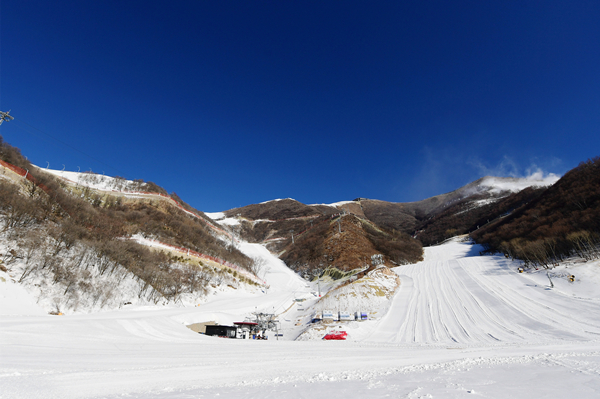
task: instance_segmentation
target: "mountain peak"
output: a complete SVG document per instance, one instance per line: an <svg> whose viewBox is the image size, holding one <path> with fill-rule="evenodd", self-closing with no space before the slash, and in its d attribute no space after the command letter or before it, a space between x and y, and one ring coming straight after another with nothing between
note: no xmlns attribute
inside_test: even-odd
<svg viewBox="0 0 600 399"><path fill-rule="evenodd" d="M507 191L512 192L518 192L526 188L534 186L543 187L552 185L561 178L560 176L551 173L545 176L541 171L539 171L527 177L520 178L514 177L506 177L486 176L476 181L479 187L485 187L490 192L494 194Z"/></svg>

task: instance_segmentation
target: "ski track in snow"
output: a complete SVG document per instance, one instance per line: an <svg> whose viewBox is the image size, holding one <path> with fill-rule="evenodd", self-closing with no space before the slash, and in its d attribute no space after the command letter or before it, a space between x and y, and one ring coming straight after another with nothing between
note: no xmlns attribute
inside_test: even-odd
<svg viewBox="0 0 600 399"><path fill-rule="evenodd" d="M401 276L402 284L389 312L366 341L405 344L411 343L436 344L494 345L500 343L542 343L552 341L582 341L595 340L600 334L600 301L584 301L563 295L544 286L536 286L524 275L516 272L510 261L494 257L468 257L455 259L439 260L444 255L437 252L447 251L447 246L427 248L426 262L393 269Z"/></svg>
<svg viewBox="0 0 600 399"><path fill-rule="evenodd" d="M92 314L65 316L40 315L29 301L21 314L15 315L15 307L0 317L0 398L197 398L230 395L240 398L269 398L394 397L413 398L482 396L496 398L566 397L595 398L600 396L600 300L576 297L544 285L527 275L517 273L515 264L503 258L474 256L480 249L464 243L453 242L425 249L425 262L394 268L402 282L385 315L375 320L348 325L349 341L274 341L227 340L199 335L184 327L190 323L213 320L227 325L255 311L275 312L286 325L286 335L301 331L293 323L303 316L293 299L305 298L303 309L315 303L314 289L259 244L240 243L240 249L248 255L265 259L263 276L271 288L253 291L228 291L215 294L199 307L142 307Z"/></svg>

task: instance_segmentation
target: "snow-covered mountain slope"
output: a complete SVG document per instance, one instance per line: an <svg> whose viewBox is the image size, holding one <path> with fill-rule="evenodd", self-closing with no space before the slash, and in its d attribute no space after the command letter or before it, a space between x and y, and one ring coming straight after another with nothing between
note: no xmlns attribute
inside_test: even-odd
<svg viewBox="0 0 600 399"><path fill-rule="evenodd" d="M239 321L251 312L273 310L281 316L285 338L302 314L294 300L299 297L310 298L312 289L260 246L253 243L242 249L264 259L264 279L272 286L267 293L228 289L215 295L199 307L141 307L92 315L38 316L29 307L20 314L3 315L0 321L0 382L2 398L183 398L231 395L241 398L263 397L310 398L348 397L466 397L474 394L494 398L566 397L595 398L600 394L600 299L594 294L598 276L597 265L567 266L579 278L572 284L555 271L552 290L544 273L518 274L517 265L501 257L478 257L478 248L467 243L453 242L426 250L424 262L394 269L402 281L386 316L369 321L343 323L350 339L344 342L312 341L307 342L230 340L208 337L194 333L184 325L207 320L226 322ZM301 308L307 313L317 299L305 300ZM6 292L6 282L0 282L0 292Z"/></svg>
<svg viewBox="0 0 600 399"><path fill-rule="evenodd" d="M551 342L596 340L600 335L600 298L588 296L589 291L583 286L596 285L598 280L586 279L570 283L565 272L556 279L556 288L549 289L549 280L538 273L518 273L518 263L499 257L479 257L480 246L469 247L459 243L451 243L442 246L426 248L425 262L394 269L404 283L395 299L391 309L368 340L390 343L485 345L516 343L538 344Z"/></svg>
<svg viewBox="0 0 600 399"><path fill-rule="evenodd" d="M98 190L107 191L142 191L147 184L144 183L140 183L129 180L91 173L79 172L64 171L49 169L45 169L37 168L43 171L76 184Z"/></svg>
<svg viewBox="0 0 600 399"><path fill-rule="evenodd" d="M64 313L94 312L120 308L126 305L163 304L197 304L214 290L258 287L264 283L254 276L252 260L232 246L235 241L231 234L185 203L174 194L167 195L165 190L153 184L86 173L49 171L27 164L25 169L3 162L0 167L2 199L0 203L0 269L24 287L47 312ZM63 176L59 180L50 174Z"/></svg>

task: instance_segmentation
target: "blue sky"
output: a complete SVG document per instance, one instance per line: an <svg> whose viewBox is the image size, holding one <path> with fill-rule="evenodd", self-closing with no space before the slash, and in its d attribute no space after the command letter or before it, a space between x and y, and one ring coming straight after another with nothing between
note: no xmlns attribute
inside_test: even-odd
<svg viewBox="0 0 600 399"><path fill-rule="evenodd" d="M413 2L301 1L51 1L5 0L0 3L0 110L10 110L15 120L0 127L0 134L35 164L56 169L85 170L156 182L202 211L218 211L277 198L291 197L305 203L326 203L363 197L399 202L414 201L453 190L486 174L523 176L536 169L561 174L600 152L600 1L417 1Z"/></svg>

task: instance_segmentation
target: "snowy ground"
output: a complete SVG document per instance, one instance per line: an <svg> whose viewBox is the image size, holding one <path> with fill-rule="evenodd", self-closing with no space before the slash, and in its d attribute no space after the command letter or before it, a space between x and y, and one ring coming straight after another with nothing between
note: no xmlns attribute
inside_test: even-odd
<svg viewBox="0 0 600 399"><path fill-rule="evenodd" d="M258 244L240 244L244 252L266 259L264 276L271 288L266 292L232 290L215 295L199 307L146 307L84 315L56 316L42 315L30 298L3 273L0 280L0 398L205 398L232 394L239 398L352 398L367 397L438 398L471 397L502 398L560 397L595 398L600 397L600 299L598 293L599 263L569 265L552 271L555 288L551 289L545 271L517 274L517 264L500 257L478 257L479 249L466 243L452 242L426 249L425 262L394 268L402 282L385 315L366 322L347 322L348 341L290 341L304 330L312 308L317 306L314 287L299 278ZM229 340L204 336L190 331L185 325L205 321L217 321L224 324L241 320L255 310L280 314L284 336L278 341ZM568 282L567 276L572 273L578 278L574 283Z"/></svg>

